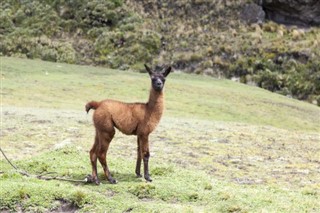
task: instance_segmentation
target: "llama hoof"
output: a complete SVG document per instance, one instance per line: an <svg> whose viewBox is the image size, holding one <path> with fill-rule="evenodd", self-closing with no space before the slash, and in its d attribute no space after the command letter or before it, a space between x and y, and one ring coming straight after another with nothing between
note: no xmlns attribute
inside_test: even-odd
<svg viewBox="0 0 320 213"><path fill-rule="evenodd" d="M152 182L152 179L149 177L145 177L145 180L148 182Z"/></svg>
<svg viewBox="0 0 320 213"><path fill-rule="evenodd" d="M100 185L100 183L99 179L96 178L94 181L94 182L96 185Z"/></svg>
<svg viewBox="0 0 320 213"><path fill-rule="evenodd" d="M109 180L108 181L112 184L117 184L117 180L113 179L114 178L109 178Z"/></svg>
<svg viewBox="0 0 320 213"><path fill-rule="evenodd" d="M88 174L85 178L86 183L93 183L93 179L92 175Z"/></svg>
<svg viewBox="0 0 320 213"><path fill-rule="evenodd" d="M87 175L85 179L87 183L95 183L96 185L100 185L100 182L98 178L96 177L91 176L93 175Z"/></svg>
<svg viewBox="0 0 320 213"><path fill-rule="evenodd" d="M138 178L141 178L143 176L140 174L136 174L137 179Z"/></svg>

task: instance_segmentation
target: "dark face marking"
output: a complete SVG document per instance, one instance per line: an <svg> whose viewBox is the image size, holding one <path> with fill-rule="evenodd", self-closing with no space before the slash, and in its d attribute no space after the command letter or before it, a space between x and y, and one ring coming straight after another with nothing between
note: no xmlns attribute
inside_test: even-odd
<svg viewBox="0 0 320 213"><path fill-rule="evenodd" d="M165 81L165 78L161 75L155 75L151 76L152 85L153 89L157 91L161 91L163 89Z"/></svg>
<svg viewBox="0 0 320 213"><path fill-rule="evenodd" d="M145 67L149 74L151 79L152 87L154 90L159 92L162 91L163 88L165 83L166 77L170 72L171 70L171 66L167 67L168 68L160 67L156 67L156 70L154 71L152 71L146 64Z"/></svg>

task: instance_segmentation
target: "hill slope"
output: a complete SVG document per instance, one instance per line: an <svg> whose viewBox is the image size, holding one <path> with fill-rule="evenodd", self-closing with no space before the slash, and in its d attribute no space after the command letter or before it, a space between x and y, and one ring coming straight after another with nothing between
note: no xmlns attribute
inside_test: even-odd
<svg viewBox="0 0 320 213"><path fill-rule="evenodd" d="M177 117L204 119L223 121L243 122L258 125L269 125L286 129L318 131L320 126L318 121L319 109L315 106L266 91L253 86L249 86L233 82L229 80L208 79L202 76L180 74L174 73L170 78L166 91L167 109L167 114ZM2 58L4 101L5 105L36 107L62 108L67 106L71 109L82 110L84 102L94 99L114 98L131 101L146 101L149 81L146 73L141 74L128 72L120 73L116 71L103 68L50 63L28 60L21 60L14 58ZM74 82L76 78L78 82Z"/></svg>

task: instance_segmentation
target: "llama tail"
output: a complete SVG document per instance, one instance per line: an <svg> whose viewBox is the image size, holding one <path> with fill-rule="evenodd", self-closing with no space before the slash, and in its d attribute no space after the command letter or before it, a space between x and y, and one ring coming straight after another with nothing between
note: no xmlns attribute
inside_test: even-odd
<svg viewBox="0 0 320 213"><path fill-rule="evenodd" d="M100 102L92 101L90 102L88 102L85 106L85 108L87 113L91 110L89 109L94 109L94 110L98 108L100 104Z"/></svg>

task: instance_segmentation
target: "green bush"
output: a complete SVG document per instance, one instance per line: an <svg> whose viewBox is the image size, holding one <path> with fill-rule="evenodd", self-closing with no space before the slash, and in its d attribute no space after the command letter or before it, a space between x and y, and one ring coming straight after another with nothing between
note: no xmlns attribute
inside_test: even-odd
<svg viewBox="0 0 320 213"><path fill-rule="evenodd" d="M43 49L42 47L41 54L41 58L42 60L56 62L57 60L58 54L56 50L45 47Z"/></svg>
<svg viewBox="0 0 320 213"><path fill-rule="evenodd" d="M58 56L57 57L57 61L60 62L71 63L71 64L76 62L76 53L71 44L66 42L67 43L61 43L57 49Z"/></svg>
<svg viewBox="0 0 320 213"><path fill-rule="evenodd" d="M94 61L100 64L104 64L114 68L125 67L124 64L134 64L140 62L134 60L139 60L146 57L150 60L150 52L155 54L155 50L160 44L160 39L155 40L152 33L148 36L141 36L141 32L135 32L135 23L140 21L139 17L125 8L122 0L95 1L65 1L61 0L51 1L47 0L43 1L25 0L27 1L14 1L4 0L5 2L0 5L0 35L1 39L0 48L0 52L4 55L9 55L21 56L31 58L40 58L44 60L71 63L75 63L81 61ZM91 52L83 52L81 45L71 44L72 39L67 39L74 35L84 37L90 41L86 42L85 51L93 51ZM122 47L120 43L123 37L123 31L127 31L134 35L133 41L128 43L126 47ZM134 58L124 56L132 48L140 51L134 51ZM142 48L135 48L140 44ZM143 55L144 50L147 54Z"/></svg>
<svg viewBox="0 0 320 213"><path fill-rule="evenodd" d="M0 34L7 34L12 32L13 30L14 32L14 25L11 18L4 12L0 14Z"/></svg>
<svg viewBox="0 0 320 213"><path fill-rule="evenodd" d="M257 55L253 57L240 58L229 67L228 77L234 76L239 77L241 82L245 83L250 82L253 80L258 86L273 92L277 92L284 95L288 95L301 100L308 100L312 101L317 99L312 97L320 94L320 62L311 61L304 63L299 62L299 60L295 60L293 56L289 53L261 53L264 55ZM268 58L267 56L273 56Z"/></svg>
<svg viewBox="0 0 320 213"><path fill-rule="evenodd" d="M263 88L274 92L280 90L281 86L282 88L282 83L281 78L279 74L268 69L266 69L259 72L255 75L255 81L258 85L258 86Z"/></svg>

